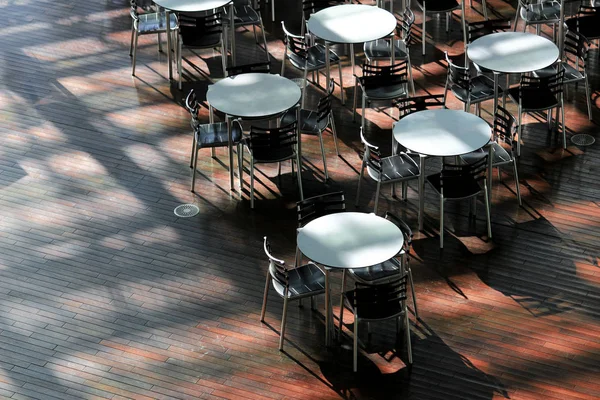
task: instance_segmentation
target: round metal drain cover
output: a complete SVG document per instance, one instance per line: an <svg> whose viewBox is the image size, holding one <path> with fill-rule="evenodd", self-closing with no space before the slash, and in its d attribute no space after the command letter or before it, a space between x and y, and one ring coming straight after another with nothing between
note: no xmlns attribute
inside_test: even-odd
<svg viewBox="0 0 600 400"><path fill-rule="evenodd" d="M588 134L577 134L571 137L571 139L572 143L578 146L589 146L595 143L595 138L592 136Z"/></svg>
<svg viewBox="0 0 600 400"><path fill-rule="evenodd" d="M184 204L177 206L174 210L174 214L179 217L186 218L192 217L198 214L200 210L199 211L199 207L193 204Z"/></svg>

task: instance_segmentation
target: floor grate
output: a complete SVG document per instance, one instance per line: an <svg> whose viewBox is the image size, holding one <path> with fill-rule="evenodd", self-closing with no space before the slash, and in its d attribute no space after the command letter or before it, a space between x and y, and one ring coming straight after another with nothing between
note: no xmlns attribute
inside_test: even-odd
<svg viewBox="0 0 600 400"><path fill-rule="evenodd" d="M199 211L199 207L193 204L184 204L177 206L174 210L174 214L179 217L186 218L192 217L198 214L200 210Z"/></svg>
<svg viewBox="0 0 600 400"><path fill-rule="evenodd" d="M571 139L572 143L578 146L589 146L595 143L595 138L592 136L588 134L577 134L571 137Z"/></svg>

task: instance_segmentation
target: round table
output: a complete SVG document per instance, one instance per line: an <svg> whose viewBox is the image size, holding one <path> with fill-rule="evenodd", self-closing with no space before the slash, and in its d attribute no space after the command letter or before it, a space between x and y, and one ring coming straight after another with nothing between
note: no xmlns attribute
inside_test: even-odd
<svg viewBox="0 0 600 400"><path fill-rule="evenodd" d="M403 235L400 229L392 222L374 214L351 212L343 212L320 217L310 222L300 229L297 238L298 249L307 257L315 262L329 267L343 269L363 268L389 260L395 256L401 251L404 241ZM326 294L326 343L329 344L330 335L329 334L331 321L328 272L325 270Z"/></svg>
<svg viewBox="0 0 600 400"><path fill-rule="evenodd" d="M389 12L376 6L353 4L344 4L323 9L310 16L307 25L309 32L325 41L326 69L327 82L329 82L329 43L335 43L350 44L352 72L354 72L354 53L353 44L367 42L389 36L395 30L397 22L395 16Z"/></svg>
<svg viewBox="0 0 600 400"><path fill-rule="evenodd" d="M479 149L486 145L491 140L491 128L486 121L475 115L463 111L444 109L420 111L407 115L394 124L393 133L395 140L403 146L412 151L423 155L441 157L449 157L463 155ZM420 157L420 163L421 173L419 179L419 229L423 228L425 165L425 157Z"/></svg>
<svg viewBox="0 0 600 400"><path fill-rule="evenodd" d="M545 68L557 61L559 54L559 49L553 42L545 38L531 33L515 32L500 32L483 36L467 46L467 55L470 60L481 67L493 71L495 84L494 111L497 107L497 101L498 74L526 73Z"/></svg>
<svg viewBox="0 0 600 400"><path fill-rule="evenodd" d="M234 9L234 5L232 0L155 0L154 3L160 7L165 8L166 20L169 20L170 12L177 12L188 13L208 11L213 9L217 9L230 4L231 30L232 34L231 47L232 61L235 66L235 29L233 21ZM169 79L172 79L172 64L170 28L170 24L166 25L168 63Z"/></svg>
<svg viewBox="0 0 600 400"><path fill-rule="evenodd" d="M225 78L209 86L206 96L210 107L218 110L224 113L229 127L231 126L231 117L247 119L259 119L273 117L297 105L301 97L301 91L297 84L290 80L279 75L260 73L248 73ZM230 188L233 189L233 157L231 137L231 130L229 129ZM300 140L297 145L300 146Z"/></svg>

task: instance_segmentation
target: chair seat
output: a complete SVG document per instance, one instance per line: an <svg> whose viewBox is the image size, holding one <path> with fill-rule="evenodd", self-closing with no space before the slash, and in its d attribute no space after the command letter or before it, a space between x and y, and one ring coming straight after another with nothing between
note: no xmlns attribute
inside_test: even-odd
<svg viewBox="0 0 600 400"><path fill-rule="evenodd" d="M364 283L369 283L383 280L387 278L398 277L400 267L398 263L395 259L392 259L387 261L364 268L350 269L349 271L355 279Z"/></svg>
<svg viewBox="0 0 600 400"><path fill-rule="evenodd" d="M426 13L439 13L452 11L456 9L460 8L460 4L455 0L431 0L427 1L423 0L417 0L417 3L421 10L423 9L423 5L425 2L426 9Z"/></svg>
<svg viewBox="0 0 600 400"><path fill-rule="evenodd" d="M327 118L322 119L321 121L318 121L318 112L315 110L300 109L299 126L299 131L304 134L319 134L327 128L328 122ZM281 120L281 125L286 125L291 123L296 120L296 113L295 109L289 109L283 116Z"/></svg>
<svg viewBox="0 0 600 400"><path fill-rule="evenodd" d="M556 107L559 105L558 99L556 97L548 88L541 88L537 90L529 90L525 91L522 101L522 110L525 111L527 110L532 111L545 110ZM508 94L515 103L519 104L519 96L520 92L519 87L509 89Z"/></svg>
<svg viewBox="0 0 600 400"><path fill-rule="evenodd" d="M138 32L141 34L147 33L162 32L166 31L166 13L149 13L147 14L141 14L137 17L139 18L138 25ZM170 29L174 30L178 29L178 23L177 18L174 14L170 14Z"/></svg>
<svg viewBox="0 0 600 400"><path fill-rule="evenodd" d="M317 44L310 47L307 51L306 69L309 71L318 70L324 68L326 64L325 51L325 45ZM290 53L288 56L290 61L294 67L303 70L305 69L305 59L294 53ZM338 55L331 50L329 56L330 64L336 64L340 62Z"/></svg>
<svg viewBox="0 0 600 400"><path fill-rule="evenodd" d="M288 271L289 277L289 287L288 298L307 296L320 294L325 292L325 274L313 263L309 263ZM273 279L273 285L278 294L283 298L285 294L285 287L275 280Z"/></svg>
<svg viewBox="0 0 600 400"><path fill-rule="evenodd" d="M593 15L589 16L583 16L579 17L571 18L565 21L567 26L570 31L577 32L586 37L587 39L592 40L600 38L600 15L596 16Z"/></svg>
<svg viewBox="0 0 600 400"><path fill-rule="evenodd" d="M389 39L380 39L364 43L364 49L365 57L370 60L377 59L389 59L391 56L390 44L391 40ZM404 60L408 58L408 49L406 45L403 41L399 40L395 40L394 51L394 56L395 60Z"/></svg>
<svg viewBox="0 0 600 400"><path fill-rule="evenodd" d="M261 18L257 11L248 5L236 5L234 8L234 24L237 26L260 24ZM230 20L229 15L223 18L223 24L230 25Z"/></svg>
<svg viewBox="0 0 600 400"><path fill-rule="evenodd" d="M180 26L180 33L182 41L183 46L190 48L208 48L220 45L222 37L221 33L211 33L207 34L204 30L194 26Z"/></svg>
<svg viewBox="0 0 600 400"><path fill-rule="evenodd" d="M456 177L445 175L443 180L444 184L444 199L459 199L471 197L478 194L482 190L477 181L471 178L467 178L464 176L460 176ZM427 180L438 193L441 193L441 174L439 173L427 176Z"/></svg>
<svg viewBox="0 0 600 400"><path fill-rule="evenodd" d="M390 318L402 314L403 309L400 301L384 302L383 301L375 304L365 304L358 307L357 308L356 312L359 319L368 320L378 320ZM354 311L354 303L355 295L354 291L348 291L344 293L344 297L346 305L353 313ZM373 289L367 288L363 289L357 289L357 291L365 293Z"/></svg>
<svg viewBox="0 0 600 400"><path fill-rule="evenodd" d="M503 146L496 142L493 142L490 144L493 148L493 156L492 165L494 166L508 163L512 161L511 157L509 153ZM477 161L485 157L489 152L489 145L483 148L467 154L460 156L463 161L467 164L472 164Z"/></svg>
<svg viewBox="0 0 600 400"><path fill-rule="evenodd" d="M389 100L407 96L406 80L396 80L401 76L397 75L387 76L388 77L380 76L365 76L358 78L360 84L366 97L371 100ZM394 83L395 79L398 83Z"/></svg>
<svg viewBox="0 0 600 400"><path fill-rule="evenodd" d="M410 179L418 177L420 174L420 170L417 163L408 155L402 152L401 154L395 155L381 159L382 172L381 181L384 182L398 181ZM368 166L367 170L369 174L375 181L379 181L379 173Z"/></svg>
<svg viewBox="0 0 600 400"><path fill-rule="evenodd" d="M470 103L475 103L494 98L494 81L488 77L483 75L479 75L471 79ZM467 101L469 94L467 90L457 85L452 85L451 90L458 99L463 102ZM499 94L503 92L499 85L497 89Z"/></svg>
<svg viewBox="0 0 600 400"><path fill-rule="evenodd" d="M583 73L579 71L569 64L562 64L563 68L565 71L564 79L564 83L568 83L576 81L583 80L585 77ZM557 74L557 68L553 65L540 70L534 71L533 75L537 77L543 78Z"/></svg>
<svg viewBox="0 0 600 400"><path fill-rule="evenodd" d="M545 1L538 4L530 4L526 7L522 7L519 16L529 24L558 22L560 18L560 4L555 1Z"/></svg>
<svg viewBox="0 0 600 400"><path fill-rule="evenodd" d="M218 122L220 123L206 124L199 125L195 133L197 143L199 147L220 147L228 145L228 133L227 124L224 122ZM242 138L242 131L238 123L232 123L232 143L239 143Z"/></svg>

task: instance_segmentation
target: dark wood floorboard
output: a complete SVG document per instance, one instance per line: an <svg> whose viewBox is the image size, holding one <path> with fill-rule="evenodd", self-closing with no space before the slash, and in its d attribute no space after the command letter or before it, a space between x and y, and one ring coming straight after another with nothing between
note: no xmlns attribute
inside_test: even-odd
<svg viewBox="0 0 600 400"><path fill-rule="evenodd" d="M185 52L184 91L167 81L166 54L157 52L156 36L140 36L136 78L132 76L128 51L131 20L126 0L86 2L40 0L33 2L4 2L0 46L0 397L18 399L392 399L592 399L600 397L600 201L599 143L583 149L571 144L563 151L556 134L548 135L540 117L526 116L519 170L524 207L518 207L511 170L503 171L501 181L494 177L492 217L494 240L486 239L482 204L476 222L468 218L468 204L447 204L445 250L438 249L438 202L429 190L426 195L426 228L415 237L412 261L421 322L411 316L414 365L408 369L403 345L396 346L393 323L374 328L372 342L359 358L359 374L351 373L351 342L347 336L340 345L326 350L322 314L291 306L284 353L277 350L282 301L270 295L265 325L258 321L267 266L262 248L262 236L269 236L276 254L291 263L295 244L295 203L299 197L287 164L278 180L275 167L261 166L258 173L256 209L250 211L248 179L242 193L229 191L226 154L220 149L216 160L201 151L195 193L189 192L190 117L180 103L190 88L196 88L202 100L209 82L222 74L217 52ZM334 101L341 156L337 158L330 135L325 137L330 180L324 183L318 138L303 136L305 197L343 189L352 210L371 211L375 185L365 180L357 209L354 205L358 177L360 141L350 108L354 83L346 47L334 46L344 62L345 107ZM411 52L418 93L441 93L446 73L443 50L460 59L464 51L456 15L447 34L443 18L428 24L427 57L420 56L420 25ZM599 50L593 47L590 63L594 121L587 121L584 85L570 87L566 108L567 138L584 131L598 139ZM368 137L389 153L392 117L369 108L366 112ZM390 210L417 227L417 196L412 183L407 203L392 198L384 189L379 212ZM265 27L274 70L280 70L283 51L281 26L266 14ZM265 60L265 53L254 44L252 32L238 30L238 62ZM299 32L300 2L277 0L277 18ZM200 215L189 219L176 218L172 209L183 202L199 205ZM513 17L515 2L489 1L493 15ZM466 12L469 21L481 19L480 2ZM311 85L306 102L314 105L322 92ZM449 95L449 108L460 109L462 105ZM490 120L490 102L483 105L483 117ZM300 77L289 64L285 76ZM206 122L209 115L204 103L200 114Z"/></svg>

